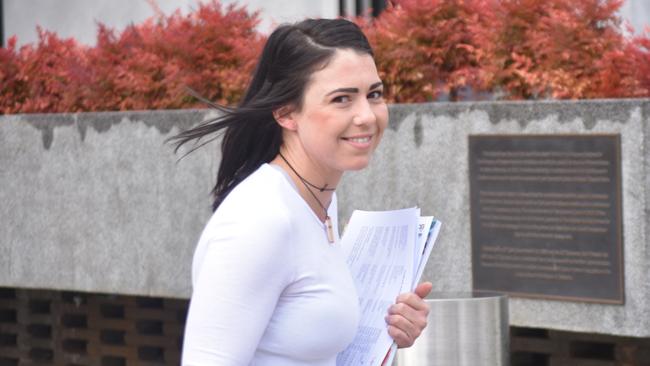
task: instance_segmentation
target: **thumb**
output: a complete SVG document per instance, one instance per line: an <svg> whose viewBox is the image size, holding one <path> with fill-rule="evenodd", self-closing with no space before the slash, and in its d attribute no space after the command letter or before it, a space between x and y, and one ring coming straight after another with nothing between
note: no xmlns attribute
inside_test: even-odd
<svg viewBox="0 0 650 366"><path fill-rule="evenodd" d="M420 298L424 298L429 294L432 289L432 283L427 281L420 284L416 287L414 291Z"/></svg>

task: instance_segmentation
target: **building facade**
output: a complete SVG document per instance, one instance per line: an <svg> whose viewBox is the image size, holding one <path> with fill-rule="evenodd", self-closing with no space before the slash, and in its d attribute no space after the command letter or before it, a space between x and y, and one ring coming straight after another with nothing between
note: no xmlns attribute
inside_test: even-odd
<svg viewBox="0 0 650 366"><path fill-rule="evenodd" d="M91 2L82 0L0 0L0 22L4 30L1 38L5 46L9 37L16 35L19 45L34 43L38 38L36 26L55 32L62 37L73 37L81 43L91 45L95 42L97 23L102 23L119 30L133 23L138 23L156 14L153 3L166 15L178 10L185 14L197 6L197 2L207 0L160 0L156 1L140 0L95 0ZM237 4L242 5L252 11L259 11L261 20L259 29L264 32L268 32L277 24L296 21L308 17L332 18L341 15L350 15L363 14L372 11L376 14L385 7L386 0L275 0L271 1L259 0L220 0L223 5Z"/></svg>

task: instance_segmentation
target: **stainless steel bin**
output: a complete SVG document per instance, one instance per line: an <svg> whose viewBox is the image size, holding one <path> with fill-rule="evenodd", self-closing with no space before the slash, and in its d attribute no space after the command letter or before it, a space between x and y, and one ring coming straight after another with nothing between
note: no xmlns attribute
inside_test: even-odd
<svg viewBox="0 0 650 366"><path fill-rule="evenodd" d="M487 293L444 293L436 292L429 295L425 300L430 305L430 312L428 318L428 325L412 347L399 350L397 357L397 366L508 366L510 361L509 348L509 334L508 301L507 296L501 294Z"/></svg>

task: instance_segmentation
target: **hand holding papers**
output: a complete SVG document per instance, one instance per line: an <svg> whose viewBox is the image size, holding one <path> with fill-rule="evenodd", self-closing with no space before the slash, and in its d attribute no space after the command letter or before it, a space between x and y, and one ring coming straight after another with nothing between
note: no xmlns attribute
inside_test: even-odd
<svg viewBox="0 0 650 366"><path fill-rule="evenodd" d="M376 366L381 365L394 342L387 332L385 319L388 307L393 304L399 293L412 291L419 280L440 228L440 222L430 217L420 217L420 210L416 208L399 210L378 212L355 211L341 240L341 244L344 251L358 292L361 311L361 319L357 335L352 344L337 357L337 365L363 365ZM390 365L394 352L386 360Z"/></svg>

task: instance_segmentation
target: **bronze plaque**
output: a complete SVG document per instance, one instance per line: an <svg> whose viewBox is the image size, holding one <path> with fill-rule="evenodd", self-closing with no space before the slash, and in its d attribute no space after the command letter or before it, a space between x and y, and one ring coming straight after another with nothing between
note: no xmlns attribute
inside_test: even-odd
<svg viewBox="0 0 650 366"><path fill-rule="evenodd" d="M624 299L622 247L620 135L475 135L469 137L469 149L473 282L473 289L505 292L517 296L622 304Z"/></svg>

